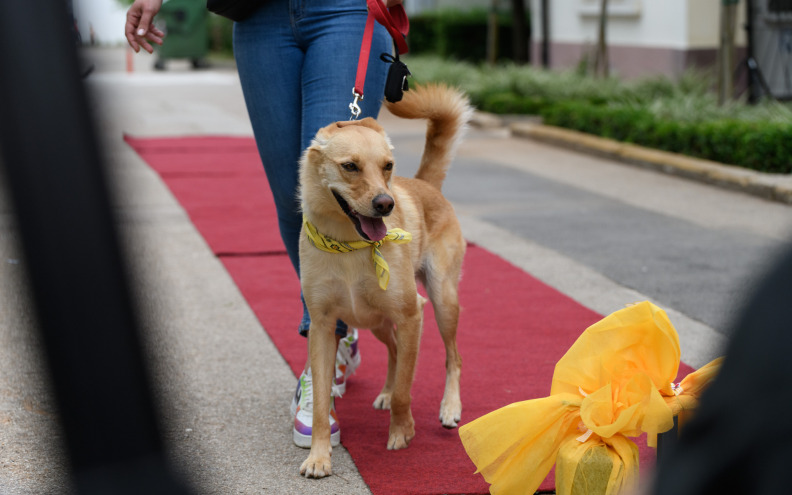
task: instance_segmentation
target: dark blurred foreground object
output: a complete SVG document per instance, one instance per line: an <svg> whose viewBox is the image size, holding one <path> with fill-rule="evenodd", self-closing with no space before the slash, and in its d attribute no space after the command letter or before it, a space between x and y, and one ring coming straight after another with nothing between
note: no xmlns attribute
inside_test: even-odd
<svg viewBox="0 0 792 495"><path fill-rule="evenodd" d="M73 40L71 13L63 0L0 1L0 68L0 151L21 238L24 257L57 404L76 492L80 494L173 494L189 493L174 477L165 458L149 383L143 362L137 320L132 303L94 130L79 72L77 52Z"/></svg>
<svg viewBox="0 0 792 495"><path fill-rule="evenodd" d="M790 492L792 484L790 476L792 463L792 431L787 417L792 409L792 306L792 249L780 261L760 286L734 329L719 376L703 394L698 408L692 420L682 428L678 442L660 459L654 489L654 495L695 495L745 493L756 495L776 495Z"/></svg>
<svg viewBox="0 0 792 495"><path fill-rule="evenodd" d="M189 59L194 69L207 68L208 64L205 59L209 50L208 13L204 0L167 0L163 4L156 18L157 25L166 33L162 46L157 48L158 58L154 66L158 71L166 69L165 62L169 59Z"/></svg>

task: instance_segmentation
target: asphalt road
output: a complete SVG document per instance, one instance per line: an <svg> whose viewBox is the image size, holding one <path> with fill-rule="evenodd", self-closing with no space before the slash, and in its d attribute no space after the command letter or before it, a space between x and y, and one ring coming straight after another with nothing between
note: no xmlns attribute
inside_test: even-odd
<svg viewBox="0 0 792 495"><path fill-rule="evenodd" d="M693 366L701 366L720 353L731 326L754 286L792 239L792 206L690 180L520 138L509 137L503 130L472 129L461 149L443 189L468 227L466 235L587 306L606 315L629 301L648 298L668 311L681 336L683 359ZM409 174L422 146L421 135L394 137L400 173Z"/></svg>
<svg viewBox="0 0 792 495"><path fill-rule="evenodd" d="M641 293L662 307L671 308L724 334L756 277L767 269L767 265L792 234L792 207L593 157L512 139L489 138L473 131L450 172L445 192L460 212L557 253L601 274L619 285ZM414 163L414 157L407 154L401 162Z"/></svg>

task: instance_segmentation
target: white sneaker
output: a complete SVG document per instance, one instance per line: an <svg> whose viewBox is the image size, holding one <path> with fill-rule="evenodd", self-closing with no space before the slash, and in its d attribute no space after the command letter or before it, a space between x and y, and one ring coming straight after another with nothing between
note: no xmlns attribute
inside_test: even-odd
<svg viewBox="0 0 792 495"><path fill-rule="evenodd" d="M299 447L304 448L310 448L311 444L313 411L313 396L311 370L307 372L303 372L299 378L296 391L291 404L291 413L294 418L293 439L294 443ZM336 447L340 442L340 428L334 406L334 399L331 395L329 422L330 420L331 442L331 446Z"/></svg>
<svg viewBox="0 0 792 495"><path fill-rule="evenodd" d="M340 398L345 392L347 378L353 374L359 366L361 362L361 357L358 345L358 330L355 328L350 328L347 333L346 337L342 338L339 342L336 359L335 374L335 379L333 389L333 395Z"/></svg>

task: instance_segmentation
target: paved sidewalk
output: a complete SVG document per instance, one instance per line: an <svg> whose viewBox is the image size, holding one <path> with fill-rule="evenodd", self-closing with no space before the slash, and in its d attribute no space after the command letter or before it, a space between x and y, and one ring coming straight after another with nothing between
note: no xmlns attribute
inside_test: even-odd
<svg viewBox="0 0 792 495"><path fill-rule="evenodd" d="M236 72L229 63L218 63L211 70L191 71L187 63L170 63L167 72L152 72L153 57L146 54L129 55L125 49L91 49L85 55L97 66L86 82L94 98L97 122L108 166L112 174L121 227L136 277L136 293L146 308L147 349L156 363L153 373L166 406L163 419L173 458L199 493L360 494L370 493L343 446L333 450L334 476L320 480L304 480L297 472L308 451L292 445L288 405L297 381L226 272L159 177L123 141L124 132L137 137L220 134L252 136ZM44 376L36 363L37 342L26 330L34 318L21 298L20 263L10 212L4 207L0 216L0 305L0 494L62 493L66 486L64 466L58 455L60 444ZM480 207L461 203L456 206L467 237L521 267L585 305L603 314L646 296L566 256L486 220ZM535 163L559 161L556 148L509 137L505 126L473 128L469 141L459 151L468 159L494 156L511 171L534 174L560 181L586 180L601 193L626 196L622 200L658 210L644 197L630 199L624 191L610 192L600 181L635 174L620 165L602 161L599 179L591 179L573 163L559 163L557 168L539 171ZM725 339L721 334L677 308L667 307L668 312L680 332L685 362L697 367L717 355ZM724 230L736 224L775 240L792 228L787 206L758 204L763 220L758 226L751 216L732 215ZM423 124L381 116L400 153L418 154L423 141ZM692 215L694 222L711 223L702 208L694 212L673 211L674 216ZM769 178L781 184L788 184L788 177ZM720 198L711 208L718 211L725 200ZM519 209L519 200L508 207Z"/></svg>
<svg viewBox="0 0 792 495"><path fill-rule="evenodd" d="M146 347L155 365L152 371L164 405L162 420L173 459L199 494L366 494L370 492L343 446L333 450L334 475L323 480L306 480L297 471L309 452L292 444L289 404L297 381L220 262L213 254L162 181L123 140L124 133L139 136L203 134L252 135L235 71L222 67L206 71L190 71L186 64L173 63L165 73L151 72L152 57L134 55L134 73L125 73L126 51L113 49L87 52L96 67L86 82L93 95L97 125L109 170L114 180L120 225L135 277L136 293L145 310ZM27 330L33 318L22 299L18 274L22 268L9 209L3 207L0 219L0 302L0 494L64 493L67 489L66 469L59 455L61 437L56 427L53 402L47 395L46 380L37 362L38 342Z"/></svg>

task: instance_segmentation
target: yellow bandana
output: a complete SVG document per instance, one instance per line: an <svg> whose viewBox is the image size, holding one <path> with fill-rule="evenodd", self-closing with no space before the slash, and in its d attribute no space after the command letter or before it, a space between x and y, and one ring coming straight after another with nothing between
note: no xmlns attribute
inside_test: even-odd
<svg viewBox="0 0 792 495"><path fill-rule="evenodd" d="M372 261L374 265L380 288L386 291L389 281L389 267L379 248L386 240L400 244L409 242L413 239L410 233L398 228L388 230L386 236L382 239L378 241L371 241L363 240L344 242L337 241L319 232L313 224L312 225L304 215L303 222L307 236L312 245L321 250L333 253L347 253L352 251L366 248L370 246L372 253Z"/></svg>

